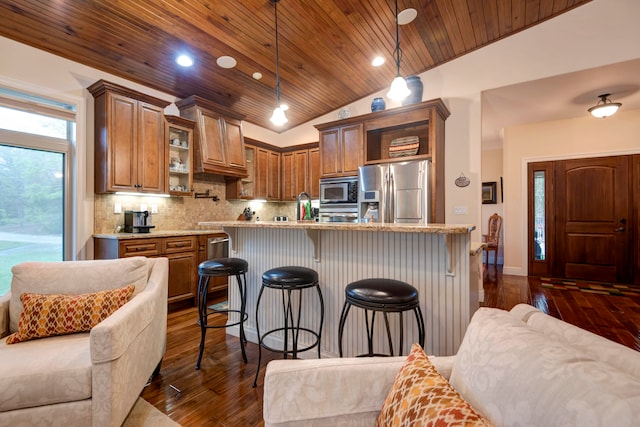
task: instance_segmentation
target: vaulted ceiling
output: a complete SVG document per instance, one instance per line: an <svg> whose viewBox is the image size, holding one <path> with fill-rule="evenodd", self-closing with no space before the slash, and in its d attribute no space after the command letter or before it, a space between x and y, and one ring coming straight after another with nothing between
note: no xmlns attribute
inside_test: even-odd
<svg viewBox="0 0 640 427"><path fill-rule="evenodd" d="M393 55L395 44L395 4L393 0L281 0L278 4L279 55L282 98L290 107L287 125L277 129L268 121L275 104L275 29L274 6L270 0L146 0L3 0L0 4L0 35L164 92L183 98L195 94L243 114L248 122L279 132L301 124L388 87L395 74ZM406 75L417 74L584 4L591 0L399 0L399 10L410 8L417 10L417 19L399 29L402 53L401 74ZM187 52L196 57L193 68L181 68L174 61L180 52ZM219 67L215 60L224 55L235 57L237 65L230 69ZM370 63L377 54L386 57L385 65L375 68ZM263 75L259 81L252 77L255 71Z"/></svg>

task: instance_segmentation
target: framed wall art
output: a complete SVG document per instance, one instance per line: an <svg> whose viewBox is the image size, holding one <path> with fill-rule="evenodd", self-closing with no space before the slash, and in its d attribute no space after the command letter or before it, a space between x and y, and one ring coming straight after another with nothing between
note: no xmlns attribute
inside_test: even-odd
<svg viewBox="0 0 640 427"><path fill-rule="evenodd" d="M482 182L482 204L496 204L497 200L496 196L497 184L496 182Z"/></svg>

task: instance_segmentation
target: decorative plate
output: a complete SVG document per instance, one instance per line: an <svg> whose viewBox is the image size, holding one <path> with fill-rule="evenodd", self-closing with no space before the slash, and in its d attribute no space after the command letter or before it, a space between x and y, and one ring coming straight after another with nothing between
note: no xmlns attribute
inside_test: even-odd
<svg viewBox="0 0 640 427"><path fill-rule="evenodd" d="M350 112L348 108L344 108L340 110L338 116L339 119L344 119L350 117Z"/></svg>
<svg viewBox="0 0 640 427"><path fill-rule="evenodd" d="M471 180L462 174L455 180L455 185L459 187L465 187L469 185Z"/></svg>

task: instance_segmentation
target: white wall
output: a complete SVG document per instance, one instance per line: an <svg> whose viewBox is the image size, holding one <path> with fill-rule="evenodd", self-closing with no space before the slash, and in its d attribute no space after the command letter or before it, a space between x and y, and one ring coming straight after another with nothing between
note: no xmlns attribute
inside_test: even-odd
<svg viewBox="0 0 640 427"><path fill-rule="evenodd" d="M640 110L625 111L621 109L617 114L606 119L596 119L587 115L583 118L522 125L505 129L504 144L504 169L505 193L504 216L508 219L505 223L505 247L504 274L527 275L526 231L527 211L526 182L527 164L531 162L586 157L593 157L640 153Z"/></svg>
<svg viewBox="0 0 640 427"><path fill-rule="evenodd" d="M640 16L640 2L636 0L595 0L562 15L421 74L424 87L423 99L442 98L452 114L446 122L445 176L446 191L446 222L477 225L471 240L480 241L481 205L481 93L485 90L623 61L640 57L640 27L637 23ZM84 98L86 105L86 122L92 123L92 97L83 89L99 79L103 78L167 100L175 100L171 96L0 37L0 49L3 59L0 63L0 84L18 88L29 87L41 94L55 98L66 97ZM246 136L281 146L317 141L318 137L313 124L337 119L338 108L323 117L280 134L247 124L244 131ZM93 173L92 162L88 162L86 168L87 180L84 193L78 202L86 208L78 238L80 248L90 237L92 227L91 194ZM386 89L347 106L353 116L370 112L370 101L377 96L384 96ZM84 150L87 158L92 158L92 144L85 143L92 140L92 126L86 126L86 133L80 136L78 143L79 154ZM462 172L471 179L471 186L460 188L455 186L454 181ZM454 215L454 207L467 207L467 215ZM394 107L387 101L387 108Z"/></svg>

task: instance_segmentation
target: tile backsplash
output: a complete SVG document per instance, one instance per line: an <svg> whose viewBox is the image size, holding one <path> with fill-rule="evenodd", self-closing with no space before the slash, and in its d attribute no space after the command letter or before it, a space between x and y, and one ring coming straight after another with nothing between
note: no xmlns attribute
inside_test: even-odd
<svg viewBox="0 0 640 427"><path fill-rule="evenodd" d="M192 184L196 193L205 193L208 189L211 196L217 196L220 200L214 201L210 198L180 197L149 197L127 196L108 194L95 194L95 212L94 233L99 234L114 233L117 227L124 224L124 210L130 210L139 211L143 203L151 213L152 205L158 205L158 213L152 215L152 223L155 227L154 230L188 230L201 228L196 223L203 221L236 220L246 207L250 207L255 213L253 220L273 220L275 216L284 216L295 217L295 202L270 202L266 203L246 201L227 201L225 196L226 188L224 177L217 175L198 175ZM122 213L113 213L116 202L121 205Z"/></svg>

